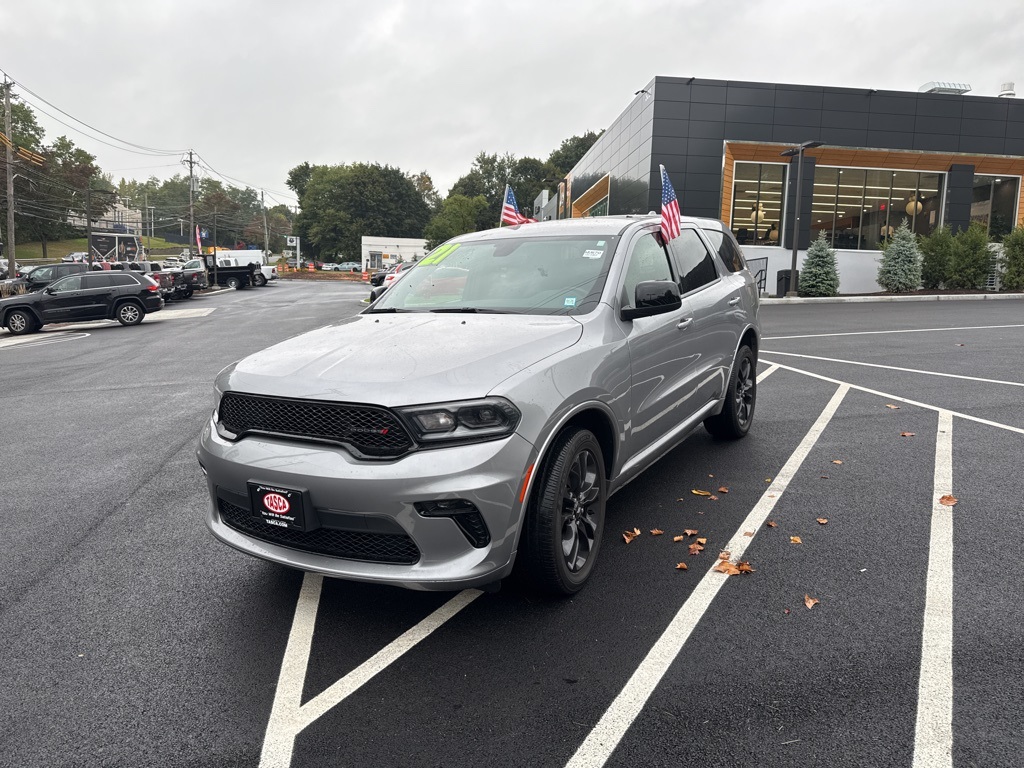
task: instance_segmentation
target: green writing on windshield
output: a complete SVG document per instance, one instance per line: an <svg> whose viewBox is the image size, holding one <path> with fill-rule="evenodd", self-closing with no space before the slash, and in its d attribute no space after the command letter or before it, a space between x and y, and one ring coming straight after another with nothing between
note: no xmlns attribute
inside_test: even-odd
<svg viewBox="0 0 1024 768"><path fill-rule="evenodd" d="M431 265L435 265L439 263L458 248L460 244L455 243L443 246L437 249L420 261L420 265L426 266Z"/></svg>

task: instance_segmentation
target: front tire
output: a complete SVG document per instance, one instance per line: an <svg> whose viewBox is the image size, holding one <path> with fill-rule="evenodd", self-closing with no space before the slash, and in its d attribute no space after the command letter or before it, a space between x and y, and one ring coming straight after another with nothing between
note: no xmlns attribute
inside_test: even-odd
<svg viewBox="0 0 1024 768"><path fill-rule="evenodd" d="M267 284L267 280L266 276L261 273L254 276L254 285L257 287L262 287Z"/></svg>
<svg viewBox="0 0 1024 768"><path fill-rule="evenodd" d="M733 366L732 374L721 413L705 420L704 425L708 432L715 437L725 439L740 439L748 433L752 422L756 401L756 361L750 347L745 345L740 347Z"/></svg>
<svg viewBox="0 0 1024 768"><path fill-rule="evenodd" d="M128 326L137 325L142 322L145 315L144 310L138 305L132 302L126 302L118 307L116 314L116 318L121 325Z"/></svg>
<svg viewBox="0 0 1024 768"><path fill-rule="evenodd" d="M574 594L582 589L592 572L599 552L604 525L607 488L602 450L595 436L586 429L570 429L558 437L544 462L525 515L523 538L520 555L525 556L521 565L523 575L532 586L545 593L565 596Z"/></svg>
<svg viewBox="0 0 1024 768"><path fill-rule="evenodd" d="M29 312L22 310L13 310L8 315L5 324L9 332L13 335L22 335L32 333L36 328L36 320Z"/></svg>

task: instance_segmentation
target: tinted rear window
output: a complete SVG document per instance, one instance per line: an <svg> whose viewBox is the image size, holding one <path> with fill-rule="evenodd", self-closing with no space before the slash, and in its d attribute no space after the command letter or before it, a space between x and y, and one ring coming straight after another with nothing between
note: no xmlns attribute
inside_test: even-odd
<svg viewBox="0 0 1024 768"><path fill-rule="evenodd" d="M117 286L134 286L139 284L133 275L129 274L114 274L109 276L112 285Z"/></svg>
<svg viewBox="0 0 1024 768"><path fill-rule="evenodd" d="M723 265L731 272L739 272L745 268L745 261L737 244L723 231L704 229L703 231L718 254Z"/></svg>
<svg viewBox="0 0 1024 768"><path fill-rule="evenodd" d="M82 289L90 289L110 287L112 284L112 276L107 274L86 274L82 276Z"/></svg>

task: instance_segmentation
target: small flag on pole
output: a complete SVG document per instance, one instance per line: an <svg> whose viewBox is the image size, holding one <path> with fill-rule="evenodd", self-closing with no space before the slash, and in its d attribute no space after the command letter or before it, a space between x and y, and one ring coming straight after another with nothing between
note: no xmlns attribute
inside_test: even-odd
<svg viewBox="0 0 1024 768"><path fill-rule="evenodd" d="M195 230L195 235L197 246L198 252L202 254L202 249L200 233L200 228L197 223Z"/></svg>
<svg viewBox="0 0 1024 768"><path fill-rule="evenodd" d="M519 212L514 194L511 186L507 184L501 212L500 224L504 224L517 225L527 223L536 223L536 219L529 218L524 216Z"/></svg>
<svg viewBox="0 0 1024 768"><path fill-rule="evenodd" d="M680 211L677 197L664 166L660 165L662 184L661 223L660 231L663 239L666 243L680 235Z"/></svg>

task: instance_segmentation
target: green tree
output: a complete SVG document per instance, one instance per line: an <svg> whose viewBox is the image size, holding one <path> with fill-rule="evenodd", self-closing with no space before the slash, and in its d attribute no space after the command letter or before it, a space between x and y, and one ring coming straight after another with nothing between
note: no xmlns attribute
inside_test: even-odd
<svg viewBox="0 0 1024 768"><path fill-rule="evenodd" d="M954 245L945 287L951 289L969 289L978 290L983 288L991 270L992 255L989 249L989 237L985 226L975 221L968 229L958 232L954 238Z"/></svg>
<svg viewBox="0 0 1024 768"><path fill-rule="evenodd" d="M555 178L558 172L551 165L532 158L516 158L511 154L498 155L481 152L477 156L469 173L458 179L449 191L449 195L460 195L471 198L483 195L488 205L487 213L483 216L484 228L497 227L506 184L512 185L521 212L525 215L531 215L534 200L541 190L551 185L543 182L543 178Z"/></svg>
<svg viewBox="0 0 1024 768"><path fill-rule="evenodd" d="M1017 227L1003 237L1003 250L1002 263L1003 273L1001 277L1001 289L1011 291L1024 291L1024 228Z"/></svg>
<svg viewBox="0 0 1024 768"><path fill-rule="evenodd" d="M920 238L919 244L922 255L922 278L924 287L931 290L942 288L947 278L954 248L954 239L948 227L944 226L937 229L928 236Z"/></svg>
<svg viewBox="0 0 1024 768"><path fill-rule="evenodd" d="M598 132L589 131L581 136L573 136L562 141L560 147L551 153L547 162L554 170L553 177L562 178L570 172L603 133L603 130Z"/></svg>
<svg viewBox="0 0 1024 768"><path fill-rule="evenodd" d="M436 189L430 175L424 170L417 174L412 175L411 179L419 192L428 206L432 215L437 213L440 209L442 202L440 195Z"/></svg>
<svg viewBox="0 0 1024 768"><path fill-rule="evenodd" d="M800 296L815 297L827 297L836 296L838 292L839 280L835 251L831 249L822 230L808 250L798 282L798 292Z"/></svg>
<svg viewBox="0 0 1024 768"><path fill-rule="evenodd" d="M287 186L294 191L297 197L301 199L305 194L308 185L315 167L307 162L303 163L289 170L286 182Z"/></svg>
<svg viewBox="0 0 1024 768"><path fill-rule="evenodd" d="M462 195L449 195L442 204L440 209L429 222L424 231L428 250L432 249L451 238L467 232L478 231L481 218L488 213L488 202L482 195L471 198Z"/></svg>
<svg viewBox="0 0 1024 768"><path fill-rule="evenodd" d="M915 238L904 220L885 246L878 272L877 281L887 292L896 293L917 290L921 284L921 255Z"/></svg>
<svg viewBox="0 0 1024 768"><path fill-rule="evenodd" d="M355 259L360 255L362 236L422 237L424 228L429 219L429 208L410 177L397 168L385 165L356 163L348 165L314 167L301 202L302 211L296 223L304 229L311 244L323 255L339 254L346 259Z"/></svg>

